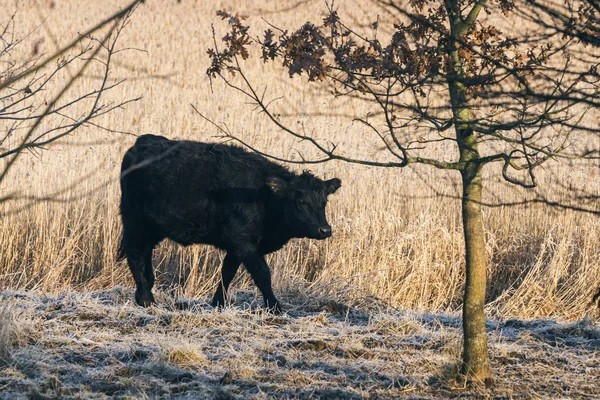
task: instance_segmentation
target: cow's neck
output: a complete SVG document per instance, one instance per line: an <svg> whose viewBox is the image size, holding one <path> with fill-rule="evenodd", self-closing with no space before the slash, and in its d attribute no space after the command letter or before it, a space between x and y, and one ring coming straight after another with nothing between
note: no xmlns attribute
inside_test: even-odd
<svg viewBox="0 0 600 400"><path fill-rule="evenodd" d="M265 222L263 236L261 243L261 248L265 254L278 250L286 244L291 238L295 237L294 234L287 225L284 217L283 204L276 200L270 199L272 201L267 201L265 213Z"/></svg>

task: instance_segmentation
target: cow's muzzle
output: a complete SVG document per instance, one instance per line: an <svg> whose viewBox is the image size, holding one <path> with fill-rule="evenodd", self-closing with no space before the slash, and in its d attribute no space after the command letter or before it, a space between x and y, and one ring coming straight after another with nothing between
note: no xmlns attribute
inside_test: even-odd
<svg viewBox="0 0 600 400"><path fill-rule="evenodd" d="M319 228L318 229L317 239L325 239L330 237L331 235L332 237L332 230L330 226L326 225Z"/></svg>

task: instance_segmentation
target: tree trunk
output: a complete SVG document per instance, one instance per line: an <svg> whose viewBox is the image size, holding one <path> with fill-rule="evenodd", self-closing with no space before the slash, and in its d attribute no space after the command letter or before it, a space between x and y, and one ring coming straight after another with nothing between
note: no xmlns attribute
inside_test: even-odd
<svg viewBox="0 0 600 400"><path fill-rule="evenodd" d="M485 243L481 205L482 187L481 166L475 165L462 171L463 196L462 201L462 214L466 255L466 281L463 305L463 324L464 340L462 373L466 375L469 379L486 383L491 377L488 354L484 309L486 290L486 264Z"/></svg>
<svg viewBox="0 0 600 400"><path fill-rule="evenodd" d="M448 46L449 64L448 85L460 157L463 189L462 206L462 214L466 255L466 282L463 303L463 334L464 340L462 373L466 375L468 380L486 383L491 379L485 322L484 308L486 289L486 266L485 243L481 206L482 194L482 177L478 141L472 127L472 115L464 82L464 73L460 51L460 40L468 29L485 3L481 0L476 3L467 19L462 19L458 1L450 0L446 4L452 37Z"/></svg>

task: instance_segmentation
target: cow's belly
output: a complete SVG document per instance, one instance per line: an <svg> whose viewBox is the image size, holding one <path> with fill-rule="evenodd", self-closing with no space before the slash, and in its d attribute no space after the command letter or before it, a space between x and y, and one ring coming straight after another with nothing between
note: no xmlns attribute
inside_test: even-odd
<svg viewBox="0 0 600 400"><path fill-rule="evenodd" d="M165 205L147 211L147 215L160 230L166 238L185 246L193 244L206 244L219 245L218 218L218 213L210 207L200 204L199 207L186 209L172 205Z"/></svg>
<svg viewBox="0 0 600 400"><path fill-rule="evenodd" d="M164 229L167 238L180 244L186 246L193 244L215 244L214 235L210 235L210 230L205 226L201 224L194 224L193 221L183 224L179 224L176 226L169 226Z"/></svg>

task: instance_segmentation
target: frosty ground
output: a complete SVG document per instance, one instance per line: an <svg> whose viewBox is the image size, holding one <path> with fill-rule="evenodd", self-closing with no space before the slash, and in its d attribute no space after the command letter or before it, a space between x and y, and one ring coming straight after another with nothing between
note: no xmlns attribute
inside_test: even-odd
<svg viewBox="0 0 600 400"><path fill-rule="evenodd" d="M324 298L311 298L297 294L281 295L288 313L277 317L263 312L253 291L243 291L236 294L231 306L219 313L202 301L187 301L162 294L158 296L159 305L146 310L133 304L133 290L117 286L111 290L87 293L72 292L49 295L25 291L0 293L2 304L9 305L2 318L3 341L10 344L10 353L0 373L0 399L103 398L211 398L229 399L262 398L327 398L332 399L399 398L600 398L600 325L594 317L571 323L560 323L555 321L489 320L488 327L492 368L497 377L492 388L465 387L456 376L461 344L461 325L459 315L433 315L393 309L380 304L374 299L363 304L350 306Z"/></svg>

